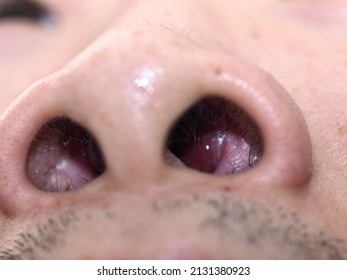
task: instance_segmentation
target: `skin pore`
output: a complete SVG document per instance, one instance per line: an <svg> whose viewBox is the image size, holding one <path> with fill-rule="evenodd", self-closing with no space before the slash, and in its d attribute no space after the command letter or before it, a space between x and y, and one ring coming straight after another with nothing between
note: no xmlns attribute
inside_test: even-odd
<svg viewBox="0 0 347 280"><path fill-rule="evenodd" d="M93 1L37 0L43 18L19 8L22 1L13 1L15 10L20 16L6 18L2 12L7 1L0 1L0 113L0 129L3 133L0 145L0 259L284 259L347 259L347 200L346 177L347 171L345 89L347 54L345 0L281 0L199 0L183 1L145 0L119 1L107 0ZM212 113L221 118L210 122L208 129L227 119L242 140L249 141L256 152L246 150L246 165L231 167L220 159L220 169L197 171L195 164L191 169L175 149L166 150L173 126L192 105L204 98L217 95L242 108L234 114ZM95 178L87 178L77 187L75 181L66 187L30 179L41 160L39 153L42 143L47 145L43 153L47 153L57 146L84 150L83 157L98 163L92 174ZM69 126L61 132L49 131L37 136L42 126L50 120L65 115L89 131L85 132ZM211 118L206 114L198 119L186 118L187 125L197 122L204 124ZM197 125L189 137L196 139L196 130L205 133L206 127ZM92 149L99 145L105 165L100 168L100 155ZM259 131L255 129L249 118L257 124ZM91 142L82 142L92 137L96 140ZM229 150L228 158L235 154Z"/></svg>

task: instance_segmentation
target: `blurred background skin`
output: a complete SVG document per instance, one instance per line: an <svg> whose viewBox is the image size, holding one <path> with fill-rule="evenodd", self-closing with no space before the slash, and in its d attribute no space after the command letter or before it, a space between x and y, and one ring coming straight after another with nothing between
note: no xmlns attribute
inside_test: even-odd
<svg viewBox="0 0 347 280"><path fill-rule="evenodd" d="M153 183L168 186L167 193L147 188L148 193L125 192L120 194L116 206L104 198L104 192L109 192L115 175L109 173L95 185L96 195L90 188L80 194L84 201L80 205L78 196L72 192L61 197L27 192L12 196L10 201L19 198L11 210L9 205L8 191L0 191L2 217L3 232L1 236L4 250L21 251L12 244L20 232L38 232L31 224L43 222L50 217L58 220L59 213L70 209L77 218L78 229L66 230L60 247L47 253L40 249L33 256L47 258L294 258L345 258L347 254L344 240L347 232L347 189L346 185L347 163L346 122L347 40L345 34L347 26L347 2L342 0L294 0L290 1L268 0L192 0L188 1L138 0L106 0L92 1L42 0L37 2L52 17L45 20L29 20L18 17L12 19L0 18L0 107L2 127L6 132L14 122L14 112L7 120L6 109L17 99L24 109L20 94L38 80L48 76L48 85L55 82L49 75L63 68L72 61L72 73L81 73L88 78L97 80L103 71L93 69L93 63L87 62L95 57L95 53L105 51L110 69L126 73L134 65L148 65L140 50L142 38L135 44L124 33L136 31L144 33L145 46L163 47L168 57L183 53L192 45L199 51L231 57L241 64L252 65L273 77L295 103L283 106L300 108L293 118L306 128L305 135L292 137L306 150L304 157L298 156L298 167L304 161L301 172L289 170L287 176L277 175L278 180L264 189L247 185L248 175L239 175L237 184L247 186L228 197L227 207L232 214L238 212L232 207L242 201L242 209L255 208L259 215L240 225L233 224L227 238L215 230L201 233L194 221L213 210L205 201L214 198L221 204L223 199L218 196L219 187L230 183L226 177L213 178L187 171L178 180L190 185L185 191L175 192L176 178L170 174L164 183L161 179ZM274 234L262 239L255 245L240 238L251 226L261 220L263 225L268 214L282 236ZM101 212L101 204L111 208L109 216L127 212L120 220L132 234L119 233L119 225L101 234L99 228L109 228L107 220ZM284 232L297 223L302 225L292 236L303 235L297 244L314 242L303 251L285 244ZM181 200L192 201L197 192L205 198L204 203L192 202L178 213L167 210L176 196ZM95 237L109 239L118 235L119 243L114 251L105 253L110 247L109 241L101 244L97 249L84 249ZM153 204L151 196L160 198L159 203L165 210L157 217L149 210ZM84 81L80 76L68 77L69 71L62 70L63 80L78 84ZM130 59L124 63L110 62L114 50L114 57L125 51ZM23 214L33 204L32 197L43 199L31 214ZM197 189L203 180L218 187ZM85 205L86 201L92 205L94 216L87 220L89 205ZM172 38L179 42L171 48L165 38ZM180 98L175 106L186 106L187 100ZM128 209L129 205L142 205L144 210ZM0 172L6 174L5 157L2 161ZM101 127L96 134L111 133ZM138 226L142 232L141 237L133 232ZM177 77L165 77L169 85ZM250 74L248 79L258 79L257 74ZM10 180L0 188L15 184ZM148 226L142 225L140 220L148 220ZM278 134L291 133L286 128ZM97 229L93 228L96 220L100 221ZM172 65L170 59L162 65ZM8 147L3 139L0 146ZM105 95L111 94L111 90L105 90ZM275 165L273 173L280 172ZM154 57L159 66L162 61ZM264 92L265 100L271 98ZM78 71L84 64L85 70ZM283 145L287 144L284 134ZM208 246L205 240L212 240ZM236 248L230 248L240 241ZM153 32L149 40L146 36ZM262 80L258 84L268 83ZM161 223L164 218L168 223Z"/></svg>

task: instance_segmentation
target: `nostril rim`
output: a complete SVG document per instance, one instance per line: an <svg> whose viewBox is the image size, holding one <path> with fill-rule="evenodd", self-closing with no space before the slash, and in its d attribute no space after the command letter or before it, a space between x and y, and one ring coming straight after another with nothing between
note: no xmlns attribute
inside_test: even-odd
<svg viewBox="0 0 347 280"><path fill-rule="evenodd" d="M260 161L263 155L264 147L262 137L257 125L243 109L225 98L212 96L206 97L198 101L183 114L174 125L170 131L167 141L166 163L169 165L178 165L178 161L188 167L202 172L219 175L227 175L240 173L250 169Z"/></svg>
<svg viewBox="0 0 347 280"><path fill-rule="evenodd" d="M43 191L50 192L61 192L75 190L87 184L105 172L105 162L102 153L96 140L88 130L69 118L65 117L57 117L50 120L42 126L36 134L29 148L26 161L26 172L29 179L33 185Z"/></svg>

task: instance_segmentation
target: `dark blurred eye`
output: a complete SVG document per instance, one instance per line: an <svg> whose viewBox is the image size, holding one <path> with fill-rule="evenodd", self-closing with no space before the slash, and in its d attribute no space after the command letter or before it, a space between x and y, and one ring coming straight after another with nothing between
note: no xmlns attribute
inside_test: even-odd
<svg viewBox="0 0 347 280"><path fill-rule="evenodd" d="M169 152L166 160L168 164L177 165L177 160L189 167L207 173L222 175L236 174L247 170L253 167L256 163L260 161L263 154L263 143L261 135L256 125L250 117L239 107L225 99L217 97L209 97L201 100L193 106L176 122L169 135L167 145ZM172 159L175 157L176 161Z"/></svg>
<svg viewBox="0 0 347 280"><path fill-rule="evenodd" d="M102 153L95 138L84 128L75 122L68 118L62 117L58 117L49 121L39 130L34 139L28 152L26 163L26 168L28 177L32 184L43 191L52 192L62 192L77 189L90 182L102 174L105 170L105 164Z"/></svg>
<svg viewBox="0 0 347 280"><path fill-rule="evenodd" d="M42 5L38 2L26 0L4 0L0 2L0 21L6 21L14 20L18 21L18 20L36 23L39 24L51 26L51 25L55 24L56 20L54 16Z"/></svg>

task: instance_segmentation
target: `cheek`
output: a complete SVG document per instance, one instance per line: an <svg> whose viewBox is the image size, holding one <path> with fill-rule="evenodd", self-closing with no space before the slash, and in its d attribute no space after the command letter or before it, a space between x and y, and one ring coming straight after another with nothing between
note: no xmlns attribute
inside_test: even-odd
<svg viewBox="0 0 347 280"><path fill-rule="evenodd" d="M0 92L0 114L6 110L10 103L32 84L39 80L60 69L64 66L83 49L88 45L91 39L88 32L83 33L75 28L67 27L61 31L46 31L47 33L38 32L21 26L13 30L2 26L0 21L0 38L1 42L0 49ZM82 33L78 41L72 39L75 33Z"/></svg>
<svg viewBox="0 0 347 280"><path fill-rule="evenodd" d="M57 69L59 64L57 60L54 60L48 57L40 58L34 57L33 59L27 56L19 61L14 59L10 61L6 61L0 64L0 78L1 82L0 89L1 92L0 97L0 114L4 112L9 105L27 88L33 83L47 75Z"/></svg>

